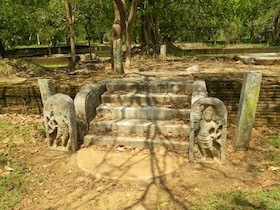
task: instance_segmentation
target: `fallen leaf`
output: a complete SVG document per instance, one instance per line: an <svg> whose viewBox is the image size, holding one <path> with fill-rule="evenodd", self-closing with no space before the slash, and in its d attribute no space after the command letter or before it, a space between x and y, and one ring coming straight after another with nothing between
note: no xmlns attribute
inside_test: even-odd
<svg viewBox="0 0 280 210"><path fill-rule="evenodd" d="M167 201L160 204L162 205L159 206L163 207L169 204L168 203Z"/></svg>
<svg viewBox="0 0 280 210"><path fill-rule="evenodd" d="M195 187L193 191L195 192L199 192L200 191L198 187Z"/></svg>
<svg viewBox="0 0 280 210"><path fill-rule="evenodd" d="M270 166L269 165L268 170L273 171L279 170L279 167Z"/></svg>
<svg viewBox="0 0 280 210"><path fill-rule="evenodd" d="M10 171L10 172L14 170L14 169L6 165L4 167L5 170Z"/></svg>

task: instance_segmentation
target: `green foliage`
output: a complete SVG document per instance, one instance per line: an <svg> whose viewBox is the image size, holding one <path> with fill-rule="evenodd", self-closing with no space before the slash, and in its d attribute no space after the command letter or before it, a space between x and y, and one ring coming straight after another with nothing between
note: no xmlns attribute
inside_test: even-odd
<svg viewBox="0 0 280 210"><path fill-rule="evenodd" d="M87 31L89 34L90 38L94 40L98 40L111 29L114 18L113 1L109 0L75 0L74 3L74 11L76 15L77 19L77 25L80 29L80 32L82 32L87 36Z"/></svg>
<svg viewBox="0 0 280 210"><path fill-rule="evenodd" d="M180 0L176 1L172 0L147 0L143 1L138 1L137 11L134 26L134 36L133 40L144 44L148 44L142 42L150 42L154 44L167 41L212 41L225 40L227 44L250 39L251 41L270 42L275 45L279 43L279 35L275 36L277 32L275 24L276 21L277 7L279 0L232 0L228 1L218 0L192 1ZM29 1L17 0L1 0L0 9L0 38L7 48L17 45L41 43L46 44L57 45L61 42L68 43L69 30L66 18L64 0L33 0ZM89 37L94 40L103 39L104 35L110 36L111 29L114 18L113 0L72 0L73 10L73 14L75 18L75 31L77 40L84 40ZM127 1L127 9L131 2Z"/></svg>
<svg viewBox="0 0 280 210"><path fill-rule="evenodd" d="M280 209L280 202L279 204L280 196L280 185L272 190L268 191L258 191L252 192L240 190L231 191L227 192L223 192L215 194L194 203L191 209L200 210L227 210L234 209L238 210L247 209Z"/></svg>

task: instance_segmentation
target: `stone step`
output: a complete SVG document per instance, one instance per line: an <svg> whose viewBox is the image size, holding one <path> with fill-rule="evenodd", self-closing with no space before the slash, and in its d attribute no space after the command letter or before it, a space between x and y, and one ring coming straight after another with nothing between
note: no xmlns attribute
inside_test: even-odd
<svg viewBox="0 0 280 210"><path fill-rule="evenodd" d="M141 94L137 93L119 94L107 93L109 94L103 94L102 97L102 102L105 103L111 103L118 104L124 106L134 105L145 106L156 106L168 104L173 105L180 105L184 104L186 107L183 108L188 108L190 107L191 95L181 95L170 93L165 93L161 94L155 93Z"/></svg>
<svg viewBox="0 0 280 210"><path fill-rule="evenodd" d="M144 107L116 106L118 107L112 106L101 105L96 108L97 117L101 117L113 119L136 119L157 120L167 120L176 119L188 121L190 117L190 109L178 109L168 108L158 107L148 106Z"/></svg>
<svg viewBox="0 0 280 210"><path fill-rule="evenodd" d="M179 78L181 79L170 79L149 81L139 80L130 80L132 81L126 80L115 80L107 84L106 87L107 91L113 93L111 92L120 91L138 93L142 92L149 93L181 93L191 94L192 88L192 82L189 80Z"/></svg>
<svg viewBox="0 0 280 210"><path fill-rule="evenodd" d="M143 137L127 137L115 136L95 135L87 135L85 136L84 137L84 144L88 146L91 145L122 145L136 147L140 147L153 148L162 146L168 149L179 150L187 150L189 147L189 143L186 141L174 141L168 140L154 139Z"/></svg>
<svg viewBox="0 0 280 210"><path fill-rule="evenodd" d="M157 134L161 134L167 136L173 137L184 136L188 136L190 132L190 127L183 121L147 121L139 120L131 119L133 120L107 121L92 121L90 125L90 128L89 133L94 132L102 132L106 131L107 132L116 131L120 132L124 134L141 134L139 135L147 134L148 136Z"/></svg>

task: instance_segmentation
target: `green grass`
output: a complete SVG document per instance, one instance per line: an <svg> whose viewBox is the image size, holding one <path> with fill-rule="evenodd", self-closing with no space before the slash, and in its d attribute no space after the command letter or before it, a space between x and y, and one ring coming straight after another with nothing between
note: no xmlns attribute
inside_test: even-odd
<svg viewBox="0 0 280 210"><path fill-rule="evenodd" d="M200 199L194 203L191 209L196 210L241 210L245 209L248 210L252 209L269 210L276 210L280 209L280 185L271 190L267 191L262 190L254 191L236 190L223 192L219 192L204 198ZM269 163L271 165L276 167L280 167L280 153L278 149L280 148L280 135L276 135L268 139L268 144L276 149L276 151L271 151L266 155L266 159Z"/></svg>
<svg viewBox="0 0 280 210"><path fill-rule="evenodd" d="M45 72L45 68L39 65L34 62L22 59L10 59L6 58L0 61L0 77L5 77L17 74L18 73L25 71L28 72L32 72L36 73Z"/></svg>
<svg viewBox="0 0 280 210"><path fill-rule="evenodd" d="M253 209L260 209L265 210L267 209L276 210L280 209L280 185L272 190L268 191L253 191L255 192L239 190L217 193L206 198L201 199L192 205L191 209L196 210L233 210L231 209L239 210L248 209L246 210Z"/></svg>
<svg viewBox="0 0 280 210"><path fill-rule="evenodd" d="M274 151L273 151L266 155L266 159L269 163L271 165L275 167L280 167L280 151L278 149L280 149L280 134L279 134L275 136L274 136L269 139L268 140L268 144L273 147L277 149L278 150Z"/></svg>
<svg viewBox="0 0 280 210"><path fill-rule="evenodd" d="M0 210L13 209L14 206L22 200L23 196L26 191L28 183L29 178L32 176L32 172L25 168L20 162L21 149L23 149L26 145L30 148L33 143L32 138L44 139L43 135L42 128L34 122L19 121L17 122L13 121L16 120L12 118L7 120L0 120L0 168L1 166L0 175ZM4 168L7 165L14 170L9 171Z"/></svg>
<svg viewBox="0 0 280 210"><path fill-rule="evenodd" d="M1 175L0 178L0 209L12 209L16 204L20 202L27 187L26 180L30 176L30 172L27 170L21 167L13 165L9 166L14 169L11 173L6 175L7 176Z"/></svg>
<svg viewBox="0 0 280 210"><path fill-rule="evenodd" d="M274 136L268 140L269 145L270 145L278 149L280 149L280 132L278 135Z"/></svg>
<svg viewBox="0 0 280 210"><path fill-rule="evenodd" d="M36 130L36 125L31 123L27 126L20 125L19 123L15 123L7 121L1 121L0 124L0 135L1 141L5 140L4 141L8 146L10 148L14 146L18 141L22 141L23 139L24 143L26 143L30 142L30 136L32 132L35 128Z"/></svg>

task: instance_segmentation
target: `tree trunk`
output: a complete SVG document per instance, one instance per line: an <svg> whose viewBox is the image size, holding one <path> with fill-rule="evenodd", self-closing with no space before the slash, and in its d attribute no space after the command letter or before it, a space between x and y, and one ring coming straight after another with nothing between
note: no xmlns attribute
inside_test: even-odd
<svg viewBox="0 0 280 210"><path fill-rule="evenodd" d="M100 35L99 40L101 45L102 44L104 43L104 34Z"/></svg>
<svg viewBox="0 0 280 210"><path fill-rule="evenodd" d="M112 27L113 31L111 41L111 62L112 68L115 72L119 74L123 74L124 72L123 66L122 49L122 34L124 30L125 26L125 0L114 0L114 11L115 19Z"/></svg>
<svg viewBox="0 0 280 210"><path fill-rule="evenodd" d="M0 40L0 56L4 58L6 57L6 51L3 44L2 40Z"/></svg>
<svg viewBox="0 0 280 210"><path fill-rule="evenodd" d="M71 54L71 61L69 66L71 71L75 70L76 62L76 55L75 42L75 38L74 21L74 17L72 13L72 8L71 4L69 0L65 0L66 15L69 23L70 29L70 36Z"/></svg>
<svg viewBox="0 0 280 210"><path fill-rule="evenodd" d="M276 12L274 18L274 26L273 37L273 41L275 41L279 36L279 32L280 28L279 30L280 18L280 6L278 6L276 10Z"/></svg>
<svg viewBox="0 0 280 210"><path fill-rule="evenodd" d="M250 43L254 43L255 39L255 27L253 19L251 22L251 26L249 27L250 31Z"/></svg>
<svg viewBox="0 0 280 210"><path fill-rule="evenodd" d="M85 29L87 37L89 50L90 60L92 60L92 53L91 42L91 38L89 33L88 24L86 24L85 27Z"/></svg>
<svg viewBox="0 0 280 210"><path fill-rule="evenodd" d="M127 23L126 28L126 54L125 67L126 69L130 69L131 63L131 41L132 25L136 10L137 2L137 0L132 0L130 11L130 12Z"/></svg>
<svg viewBox="0 0 280 210"><path fill-rule="evenodd" d="M141 26L141 43L142 47L146 47L147 49L152 48L150 47L156 45L159 43L159 39L158 28L156 17L151 14L143 14L141 17L142 21ZM147 3L142 3L141 6L142 10L147 10L148 5L149 3L145 2Z"/></svg>
<svg viewBox="0 0 280 210"><path fill-rule="evenodd" d="M40 38L39 34L37 32L36 36L37 40L37 45L41 45Z"/></svg>

